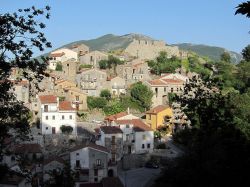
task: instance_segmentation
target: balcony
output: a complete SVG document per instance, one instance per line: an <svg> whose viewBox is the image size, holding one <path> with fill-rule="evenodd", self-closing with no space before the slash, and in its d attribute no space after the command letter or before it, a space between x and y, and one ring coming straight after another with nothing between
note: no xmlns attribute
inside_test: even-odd
<svg viewBox="0 0 250 187"><path fill-rule="evenodd" d="M94 163L93 166L94 169L104 169L104 163L98 164Z"/></svg>

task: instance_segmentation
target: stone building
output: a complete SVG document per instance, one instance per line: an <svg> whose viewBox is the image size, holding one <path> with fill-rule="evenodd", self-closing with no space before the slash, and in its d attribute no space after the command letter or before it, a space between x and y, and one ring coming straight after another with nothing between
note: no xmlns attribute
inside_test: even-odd
<svg viewBox="0 0 250 187"><path fill-rule="evenodd" d="M122 94L125 94L126 92L126 83L125 79L124 79L120 77L116 76L116 77L110 79L110 90L112 95L114 96L118 96Z"/></svg>
<svg viewBox="0 0 250 187"><path fill-rule="evenodd" d="M177 94L182 93L183 89L184 89L184 85L188 82L188 78L179 74L167 74L165 75L164 75L158 79L156 79L149 81L144 82L144 84L150 88L153 92L152 105L154 107L158 105L164 105L168 104L168 94L171 93L175 93Z"/></svg>
<svg viewBox="0 0 250 187"><path fill-rule="evenodd" d="M89 47L87 45L83 44L76 44L78 45L73 45L70 49L75 52L76 52L78 56L78 61L80 57L84 55L89 53Z"/></svg>
<svg viewBox="0 0 250 187"><path fill-rule="evenodd" d="M68 80L75 81L76 74L78 63L78 62L73 59L72 59L62 62L62 76L63 78Z"/></svg>
<svg viewBox="0 0 250 187"><path fill-rule="evenodd" d="M130 55L140 59L144 59L151 60L156 58L159 54L159 52L164 51L169 55L169 57L175 56L183 58L186 58L188 54L183 51L180 51L177 46L167 46L164 41L150 40L140 40L134 39L127 47L125 50L125 52L130 54Z"/></svg>
<svg viewBox="0 0 250 187"><path fill-rule="evenodd" d="M135 60L128 62L122 65L118 65L117 67L117 71L118 75L125 79L126 83L127 84L131 84L140 81L145 81L150 80L150 78L148 68L149 70L148 65L145 61L139 59L135 59Z"/></svg>
<svg viewBox="0 0 250 187"><path fill-rule="evenodd" d="M90 52L84 55L80 56L79 60L80 62L80 64L92 65L94 67L99 67L98 61L99 62L101 60L106 60L108 59L108 55L102 52L98 51L94 51Z"/></svg>
<svg viewBox="0 0 250 187"><path fill-rule="evenodd" d="M78 86L85 93L89 96L99 96L102 89L108 89L109 86L107 80L107 73L104 71L99 70L94 68L95 69L90 69L84 70L77 74L76 79Z"/></svg>

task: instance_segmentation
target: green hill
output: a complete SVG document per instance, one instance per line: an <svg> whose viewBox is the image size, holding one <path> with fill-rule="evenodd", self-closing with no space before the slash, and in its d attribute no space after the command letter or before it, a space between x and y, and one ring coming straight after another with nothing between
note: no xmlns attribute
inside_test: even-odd
<svg viewBox="0 0 250 187"><path fill-rule="evenodd" d="M238 63L242 58L241 54L231 51L229 51L223 48L214 46L203 45L199 44L182 43L180 44L174 44L174 45L179 47L180 49L194 52L201 56L205 56L211 59L216 61L220 60L220 57L222 53L226 51L227 53L228 51L231 56L232 62L234 63Z"/></svg>

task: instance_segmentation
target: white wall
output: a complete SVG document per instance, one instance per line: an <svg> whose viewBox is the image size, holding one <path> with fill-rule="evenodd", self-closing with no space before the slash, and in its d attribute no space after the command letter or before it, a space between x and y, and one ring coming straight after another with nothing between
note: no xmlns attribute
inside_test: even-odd
<svg viewBox="0 0 250 187"><path fill-rule="evenodd" d="M80 164L81 168L85 168L89 169L89 151L87 147L71 152L70 155L70 165L72 170L74 170L76 162L76 160L80 160ZM79 153L79 155L76 154Z"/></svg>
<svg viewBox="0 0 250 187"><path fill-rule="evenodd" d="M138 153L149 152L153 152L154 144L154 138L153 131L145 131L143 132L135 132L135 152ZM147 144L150 144L150 148L147 148ZM145 137L147 138L143 139L143 135L147 136ZM144 149L142 148L142 144L144 144Z"/></svg>
<svg viewBox="0 0 250 187"><path fill-rule="evenodd" d="M52 52L51 54L56 53L65 53L65 55L63 55L61 61L63 62L73 58L76 60L78 59L77 56L77 52L74 51L69 49L63 48L62 49L58 49L58 50Z"/></svg>

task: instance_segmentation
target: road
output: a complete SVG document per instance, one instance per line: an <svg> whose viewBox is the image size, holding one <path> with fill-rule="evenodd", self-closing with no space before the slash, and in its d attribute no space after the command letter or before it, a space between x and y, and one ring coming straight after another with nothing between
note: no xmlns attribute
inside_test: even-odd
<svg viewBox="0 0 250 187"><path fill-rule="evenodd" d="M118 174L125 187L143 187L151 180L159 176L161 170L159 169L140 168L139 168L137 169L133 169L125 171L123 171Z"/></svg>

